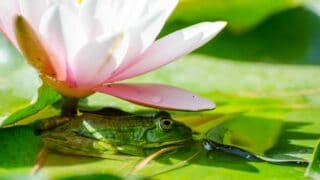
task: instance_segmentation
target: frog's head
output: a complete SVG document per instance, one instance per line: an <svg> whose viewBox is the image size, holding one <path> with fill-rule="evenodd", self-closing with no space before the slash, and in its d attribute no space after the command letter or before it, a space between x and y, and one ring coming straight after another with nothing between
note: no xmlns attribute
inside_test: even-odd
<svg viewBox="0 0 320 180"><path fill-rule="evenodd" d="M156 116L154 123L155 123L152 129L149 129L146 133L146 139L148 142L147 147L159 147L169 145L178 144L182 144L185 142L192 140L192 130L187 126L182 123L173 120L170 115L169 113L161 111Z"/></svg>

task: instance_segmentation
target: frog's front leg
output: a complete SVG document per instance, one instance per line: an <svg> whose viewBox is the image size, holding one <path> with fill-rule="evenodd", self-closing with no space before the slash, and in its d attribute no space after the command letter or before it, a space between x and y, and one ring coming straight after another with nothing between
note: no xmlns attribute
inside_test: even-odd
<svg viewBox="0 0 320 180"><path fill-rule="evenodd" d="M74 133L54 132L48 132L42 135L44 145L47 149L55 151L66 154L77 155L96 157L119 160L123 160L134 159L133 157L127 156L117 155L118 151L117 148L107 142L86 137L80 136Z"/></svg>

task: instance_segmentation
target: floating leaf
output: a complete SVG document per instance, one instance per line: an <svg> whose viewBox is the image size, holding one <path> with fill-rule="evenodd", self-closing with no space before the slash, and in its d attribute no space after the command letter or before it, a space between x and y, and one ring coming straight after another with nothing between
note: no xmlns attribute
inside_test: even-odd
<svg viewBox="0 0 320 180"><path fill-rule="evenodd" d="M2 117L2 119L0 119L0 127L8 125L14 123L27 117L33 115L37 113L46 107L51 105L58 101L61 98L59 94L48 86L44 84L39 88L37 97L26 107L17 111L6 117Z"/></svg>
<svg viewBox="0 0 320 180"><path fill-rule="evenodd" d="M308 176L313 179L319 179L320 177L320 143L318 143L315 148L314 151L312 160L308 167L306 171L306 176Z"/></svg>

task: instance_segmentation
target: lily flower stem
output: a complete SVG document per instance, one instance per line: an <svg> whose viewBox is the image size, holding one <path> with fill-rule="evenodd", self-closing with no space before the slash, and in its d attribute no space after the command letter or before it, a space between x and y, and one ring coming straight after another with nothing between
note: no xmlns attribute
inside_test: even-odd
<svg viewBox="0 0 320 180"><path fill-rule="evenodd" d="M79 100L78 98L73 98L64 96L61 103L61 115L64 116L73 116L77 114L77 108Z"/></svg>

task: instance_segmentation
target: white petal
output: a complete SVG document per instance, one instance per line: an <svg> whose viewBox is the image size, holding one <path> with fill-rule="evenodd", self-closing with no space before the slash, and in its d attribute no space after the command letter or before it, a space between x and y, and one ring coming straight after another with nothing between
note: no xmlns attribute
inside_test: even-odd
<svg viewBox="0 0 320 180"><path fill-rule="evenodd" d="M130 44L128 52L124 61L116 72L117 73L121 72L132 64L133 64L137 57L149 47L154 41L160 32L164 25L167 19L173 10L176 6L178 2L177 0L156 0L152 1L148 1L148 4L143 15L146 19L137 25L130 28L129 32L131 35Z"/></svg>
<svg viewBox="0 0 320 180"><path fill-rule="evenodd" d="M93 40L97 37L103 35L103 29L102 25L99 20L95 16L96 11L99 6L98 1L99 0L87 0L83 2L80 7L79 15L83 24L83 27L85 30L87 37L89 40Z"/></svg>
<svg viewBox="0 0 320 180"><path fill-rule="evenodd" d="M102 84L111 74L118 66L124 56L128 46L128 41L126 36L122 34L117 34L103 41L93 41L87 44L81 49L72 62L71 67L76 79L77 85L78 87L89 86L96 86Z"/></svg>
<svg viewBox="0 0 320 180"><path fill-rule="evenodd" d="M14 27L14 18L15 16L20 14L20 11L19 4L18 0L1 0L0 7L0 30L6 37L7 38L18 48L18 46L15 38Z"/></svg>
<svg viewBox="0 0 320 180"><path fill-rule="evenodd" d="M145 10L148 11L144 13L151 12L156 12L162 10L160 11L165 10L166 10L168 15L171 14L171 13L177 5L179 1L177 0L151 0L153 1L148 1L148 9Z"/></svg>
<svg viewBox="0 0 320 180"><path fill-rule="evenodd" d="M154 1L149 1L148 7L147 7L150 12L148 16L153 17L155 13L156 17L157 18L154 18L153 22L148 24L149 25L144 28L146 29L141 29L137 28L135 29L139 29L141 32L142 47L142 51L146 50L154 41L160 32L164 25L166 21L178 3L178 0L152 0Z"/></svg>
<svg viewBox="0 0 320 180"><path fill-rule="evenodd" d="M43 0L20 0L20 6L22 15L25 17L33 28L33 29L38 30L40 22L40 20L43 14L48 7L48 5L47 1Z"/></svg>
<svg viewBox="0 0 320 180"><path fill-rule="evenodd" d="M163 13L159 13L154 16L152 16L147 19L143 21L137 26L132 29L128 32L130 35L130 39L128 51L121 65L117 71L121 71L131 65L134 61L137 56L138 56L150 45L152 37L151 36L152 32L155 32L156 27L159 22L163 19Z"/></svg>
<svg viewBox="0 0 320 180"><path fill-rule="evenodd" d="M144 13L147 13L149 18L154 16L155 14L157 18L156 19L155 17L153 22L148 24L145 29L141 29L137 28L135 28L143 31L141 31L142 45L142 51L143 51L149 47L154 41L160 32L169 16L170 16L172 12L177 5L178 4L178 0L154 0L152 1L148 1L148 5L145 11L147 11ZM147 15L142 15L145 16Z"/></svg>
<svg viewBox="0 0 320 180"><path fill-rule="evenodd" d="M126 27L130 27L130 24L136 24L136 20L140 20L140 17L144 9L145 3L146 0L134 0L136 1L128 0L95 0L92 2L85 2L81 5L80 14L85 14L87 20L83 20L87 22L92 22L93 18L94 21L99 21L99 32L101 32L101 28L104 34L112 34L118 32L125 31ZM98 30L95 27L93 30L94 31ZM98 22L94 22L95 25Z"/></svg>
<svg viewBox="0 0 320 180"><path fill-rule="evenodd" d="M86 39L82 28L78 18L68 7L55 5L49 9L43 16L40 23L40 32L47 46L50 47L52 53L54 53L56 57L56 61L60 61L58 63L65 66L60 68L65 70L64 75L58 80L64 80L69 77L67 74L71 75L73 72L66 72L70 64L69 60L72 59L82 46L86 43Z"/></svg>
<svg viewBox="0 0 320 180"><path fill-rule="evenodd" d="M111 82L118 81L130 78L138 75L143 74L158 68L165 65L194 50L206 43L219 33L225 26L227 24L224 22L219 22L211 23L207 22L205 23L201 23L173 33L155 42L135 63L126 69L119 73L114 74L108 81Z"/></svg>
<svg viewBox="0 0 320 180"><path fill-rule="evenodd" d="M67 59L71 59L75 56L79 49L83 47L87 40L80 20L78 16L71 10L66 6L59 5L61 6L54 6L49 9L44 15L41 20L40 28L40 32L46 40L52 47L57 48L56 50L66 56L67 56Z"/></svg>

